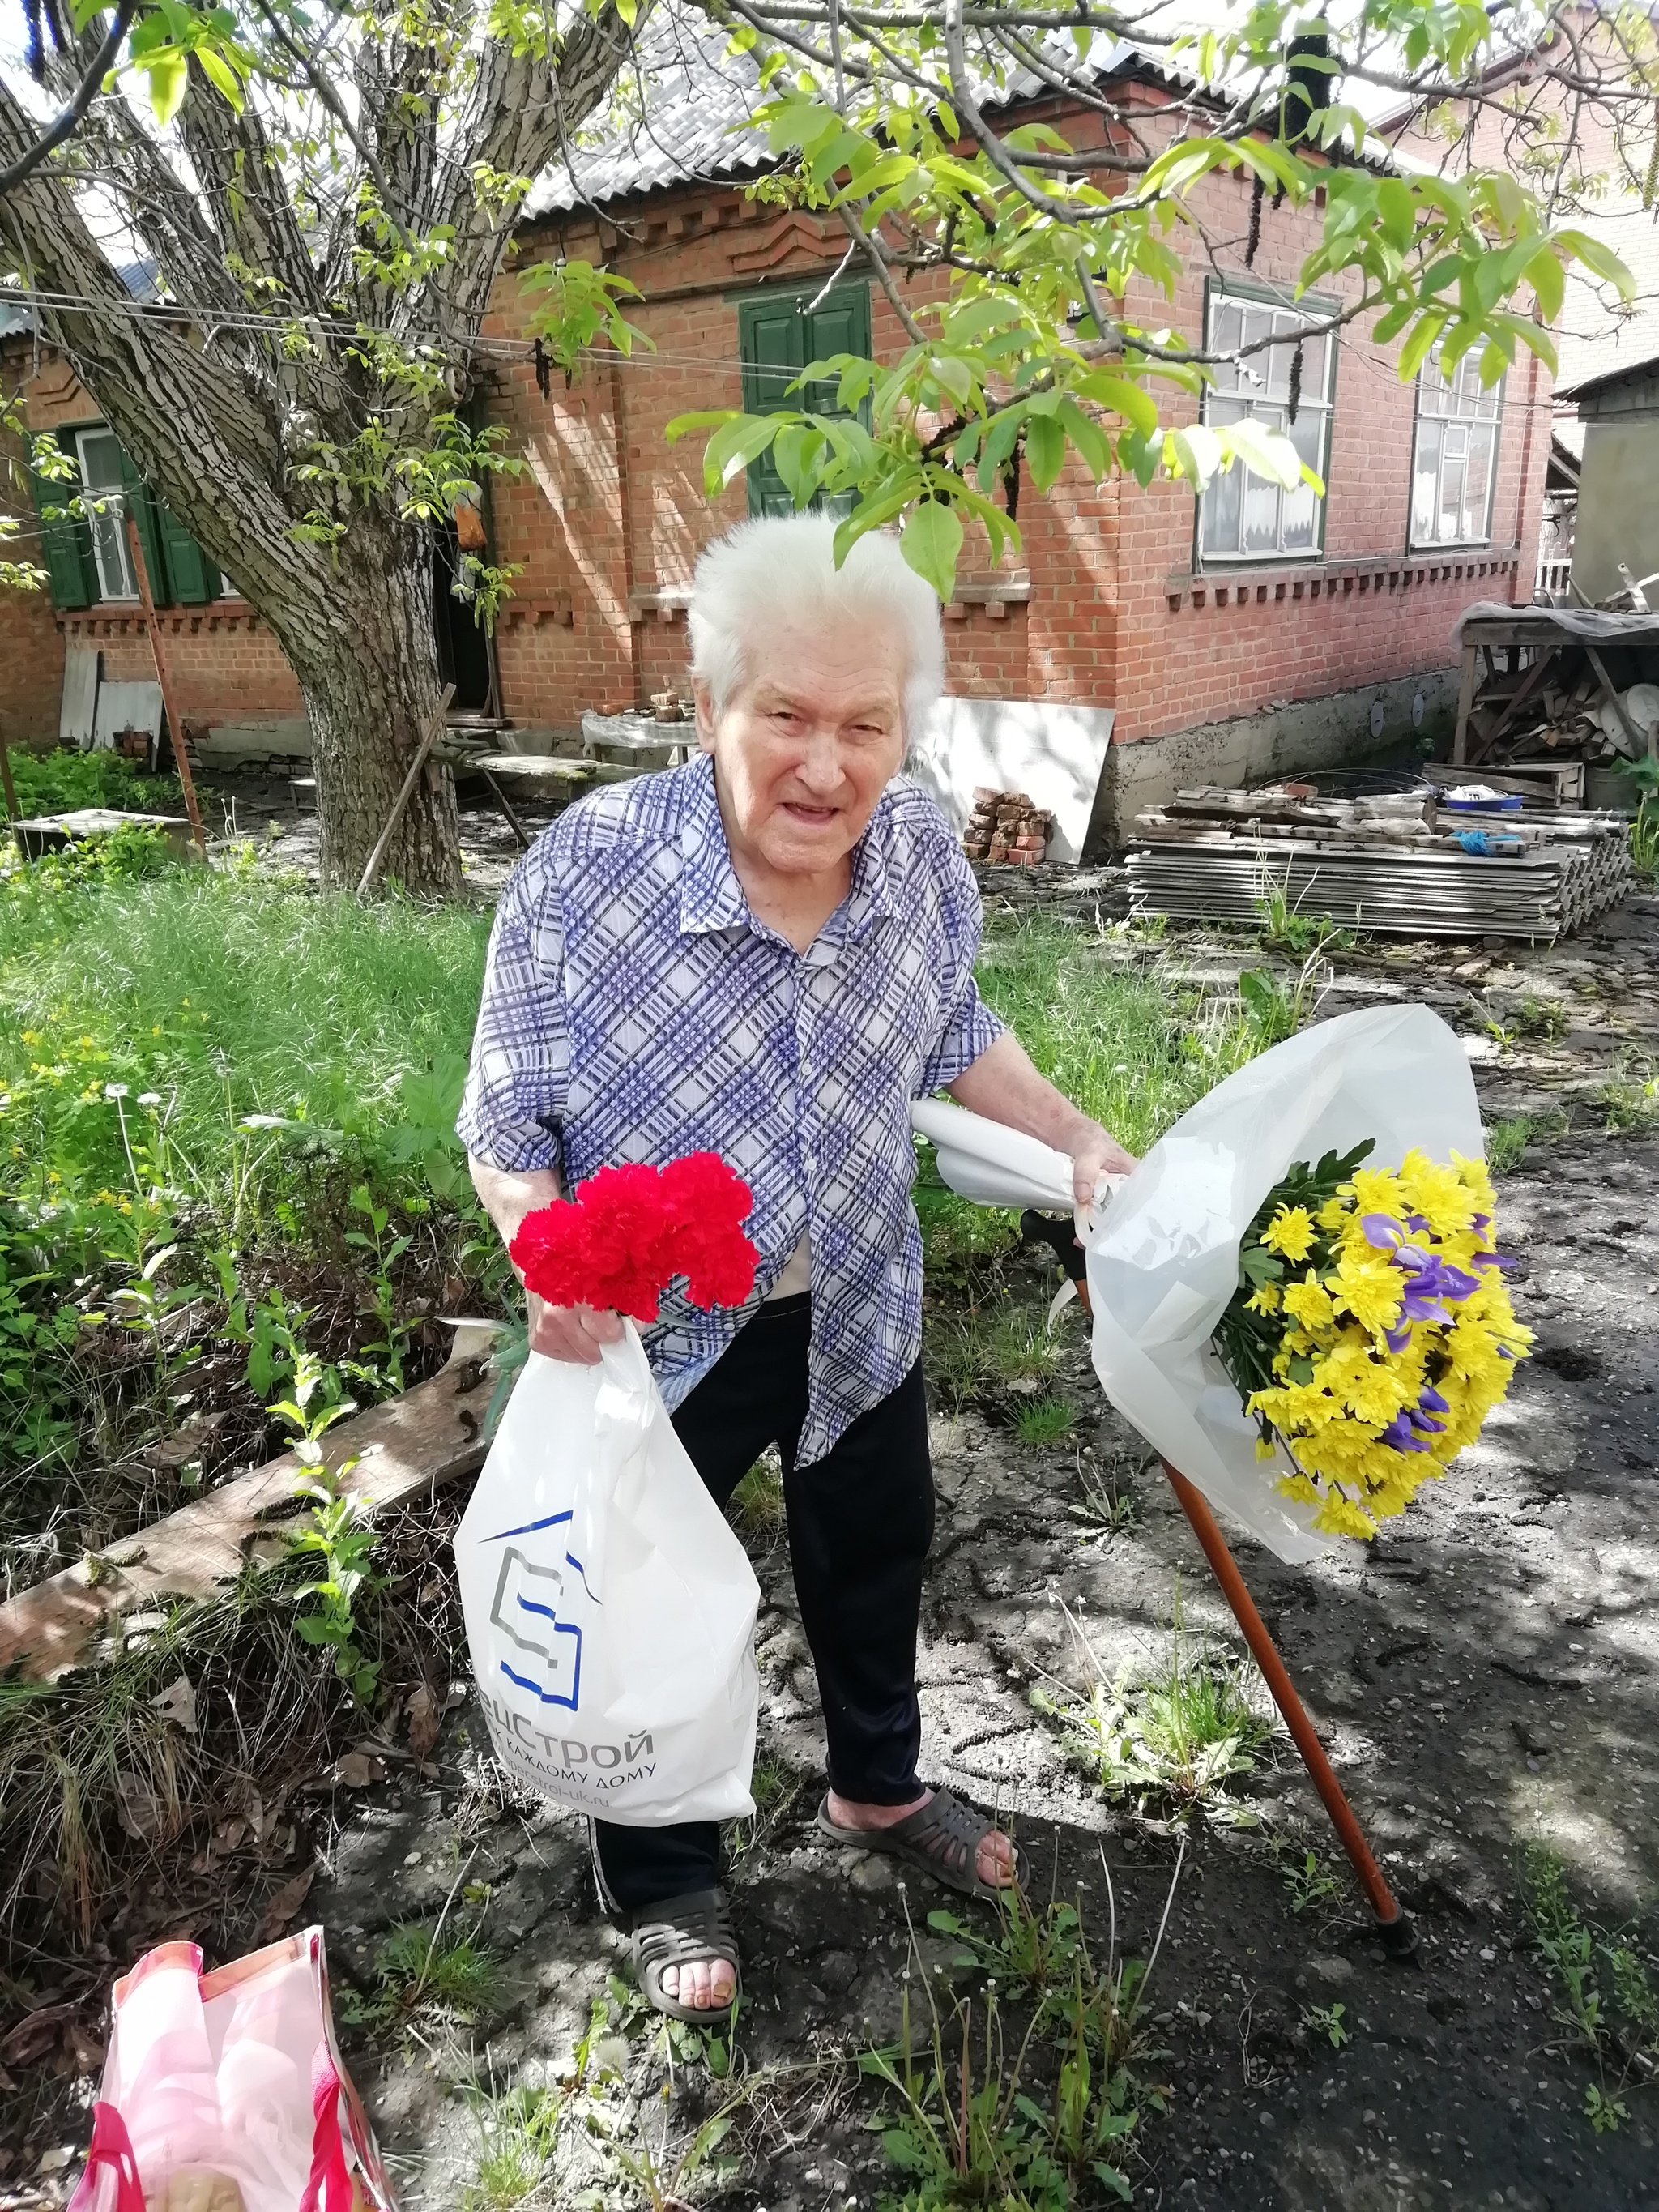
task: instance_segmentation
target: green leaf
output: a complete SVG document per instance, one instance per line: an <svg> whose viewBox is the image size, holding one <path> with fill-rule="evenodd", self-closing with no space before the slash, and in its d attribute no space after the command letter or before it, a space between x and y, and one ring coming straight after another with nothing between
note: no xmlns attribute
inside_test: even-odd
<svg viewBox="0 0 1659 2212"><path fill-rule="evenodd" d="M1446 311L1436 309L1424 313L1406 340L1401 349L1397 368L1398 379L1403 383L1411 381L1418 374L1449 319Z"/></svg>
<svg viewBox="0 0 1659 2212"><path fill-rule="evenodd" d="M204 72L234 112L240 115L243 109L244 95L240 81L220 50L213 43L204 42L197 46L196 55Z"/></svg>
<svg viewBox="0 0 1659 2212"><path fill-rule="evenodd" d="M1378 187L1377 202L1384 236L1402 253L1412 245L1416 222L1416 203L1407 185L1396 177L1384 179Z"/></svg>
<svg viewBox="0 0 1659 2212"><path fill-rule="evenodd" d="M782 416L751 416L740 415L727 422L710 440L704 453L704 489L712 495L725 489L750 463L769 449L788 418Z"/></svg>
<svg viewBox="0 0 1659 2212"><path fill-rule="evenodd" d="M1560 315L1565 296L1565 276L1560 261L1553 247L1547 246L1537 252L1526 264L1525 275L1533 289L1540 310L1547 323L1553 324Z"/></svg>
<svg viewBox="0 0 1659 2212"><path fill-rule="evenodd" d="M1249 469L1259 477L1290 489L1302 482L1303 461L1287 435L1250 419L1229 426L1226 434L1236 452L1243 456Z"/></svg>
<svg viewBox="0 0 1659 2212"><path fill-rule="evenodd" d="M1556 234L1556 246L1568 252L1595 276L1614 285L1623 301L1629 301L1636 296L1637 284L1632 274L1618 255L1589 234L1570 228Z"/></svg>
<svg viewBox="0 0 1659 2212"><path fill-rule="evenodd" d="M1064 465L1066 437L1059 422L1054 416L1033 412L1027 420L1025 451L1033 481L1039 492L1045 494L1057 479Z"/></svg>
<svg viewBox="0 0 1659 2212"><path fill-rule="evenodd" d="M714 430L735 419L740 410L730 409L691 411L672 418L665 427L665 434L668 442L674 442L683 436L702 430Z"/></svg>
<svg viewBox="0 0 1659 2212"><path fill-rule="evenodd" d="M1175 431L1169 442L1172 447L1180 472L1190 480L1197 491L1202 491L1214 475L1221 463L1222 446L1214 431L1204 425L1199 424Z"/></svg>
<svg viewBox="0 0 1659 2212"><path fill-rule="evenodd" d="M1058 417L1073 446L1078 450L1097 483L1108 473L1111 465L1111 447L1109 436L1070 399L1062 399Z"/></svg>
<svg viewBox="0 0 1659 2212"><path fill-rule="evenodd" d="M1114 410L1144 435L1150 435L1157 428L1158 410L1156 401L1141 386L1110 372L1101 370L1073 381L1073 388L1101 406Z"/></svg>
<svg viewBox="0 0 1659 2212"><path fill-rule="evenodd" d="M152 108L158 125L164 127L173 119L183 102L188 85L187 63L185 56L175 49L162 52L146 65Z"/></svg>
<svg viewBox="0 0 1659 2212"><path fill-rule="evenodd" d="M941 603L947 603L953 594L957 564L964 532L961 518L949 503L935 499L919 503L907 516L901 538L901 548L907 563L934 587Z"/></svg>

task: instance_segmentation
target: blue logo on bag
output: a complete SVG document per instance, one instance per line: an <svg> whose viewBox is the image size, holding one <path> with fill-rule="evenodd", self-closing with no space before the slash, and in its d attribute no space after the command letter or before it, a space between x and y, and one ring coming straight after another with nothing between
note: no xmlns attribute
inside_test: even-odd
<svg viewBox="0 0 1659 2212"><path fill-rule="evenodd" d="M520 1672L504 1659L500 1662L502 1675L545 1704L559 1705L574 1712L579 1706L582 1632L578 1626L557 1619L557 1605L563 1593L565 1577L559 1568L538 1564L514 1546L504 1555L489 1615L490 1621L525 1657L524 1665L534 1672ZM485 1541L501 1541L571 1521L568 1510L538 1522L504 1531ZM581 1564L567 1552L565 1564L583 1576Z"/></svg>

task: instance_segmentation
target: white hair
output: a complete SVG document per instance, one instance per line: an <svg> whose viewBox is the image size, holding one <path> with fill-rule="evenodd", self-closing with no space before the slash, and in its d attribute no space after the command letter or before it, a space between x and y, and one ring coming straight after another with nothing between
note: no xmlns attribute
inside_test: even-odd
<svg viewBox="0 0 1659 2212"><path fill-rule="evenodd" d="M903 701L907 738L919 736L944 687L945 656L939 599L933 587L905 562L897 538L885 532L869 532L854 543L839 570L834 562L835 520L825 515L806 514L750 520L706 548L697 563L689 616L694 675L706 683L717 715L748 673L747 647L756 633L795 624L897 623L905 653Z"/></svg>

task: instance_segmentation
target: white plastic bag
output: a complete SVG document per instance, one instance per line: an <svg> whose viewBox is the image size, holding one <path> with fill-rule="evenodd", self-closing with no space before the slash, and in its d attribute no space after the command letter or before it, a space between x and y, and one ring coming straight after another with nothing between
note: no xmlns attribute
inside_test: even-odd
<svg viewBox="0 0 1659 2212"><path fill-rule="evenodd" d="M530 1354L454 1541L471 1662L497 1757L532 1790L574 1809L628 1826L749 1814L759 1684L751 1643L759 1590L743 1547L708 1494L673 1429L632 1322L594 1367Z"/></svg>
<svg viewBox="0 0 1659 2212"><path fill-rule="evenodd" d="M1483 1155L1483 1128L1468 1062L1455 1034L1425 1006L1369 1009L1317 1024L1247 1064L1188 1112L1096 1212L1093 1227L1080 1223L1094 1321L1092 1363L1110 1401L1153 1447L1225 1513L1289 1563L1340 1550L1350 1541L1311 1531L1316 1508L1280 1496L1276 1482L1296 1468L1282 1445L1273 1462L1256 1460L1257 1432L1210 1341L1237 1285L1240 1242L1262 1202L1291 1164L1375 1139L1374 1164L1393 1167L1415 1146L1436 1161ZM912 1109L913 1124L937 1144L941 1175L960 1194L987 1204L1067 1206L1070 1164L1029 1137L930 1101Z"/></svg>
<svg viewBox="0 0 1659 2212"><path fill-rule="evenodd" d="M1469 1064L1455 1033L1425 1006L1370 1009L1318 1024L1244 1066L1192 1108L1154 1147L1114 1199L1087 1249L1087 1278L1094 1311L1093 1364L1110 1400L1154 1448L1221 1509L1285 1560L1295 1563L1337 1550L1349 1541L1311 1531L1316 1508L1280 1496L1276 1482L1296 1468L1282 1445L1273 1462L1256 1461L1257 1432L1210 1341L1237 1285L1241 1239L1264 1200L1291 1164L1375 1139L1374 1164L1395 1166L1414 1146L1437 1161L1483 1154L1483 1132Z"/></svg>

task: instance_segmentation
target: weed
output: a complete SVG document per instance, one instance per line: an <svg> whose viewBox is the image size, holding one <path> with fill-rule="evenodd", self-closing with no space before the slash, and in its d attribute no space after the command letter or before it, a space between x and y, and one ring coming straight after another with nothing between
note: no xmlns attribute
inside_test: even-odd
<svg viewBox="0 0 1659 2212"><path fill-rule="evenodd" d="M1064 1350L1059 1333L1049 1328L1045 1318L1034 1319L1017 1310L1000 1314L986 1335L983 1353L990 1373L1007 1387L1042 1382L1057 1371Z"/></svg>
<svg viewBox="0 0 1659 2212"><path fill-rule="evenodd" d="M1528 1850L1523 1866L1523 1898L1540 1952L1552 1971L1561 1998L1552 2016L1594 2063L1597 2078L1586 2091L1585 2114L1596 2134L1613 2131L1630 2118L1624 2094L1633 2086L1645 2086L1659 2069L1659 1999L1649 1978L1649 1965L1629 1944L1581 1917L1569 1893L1561 1861L1540 1844Z"/></svg>
<svg viewBox="0 0 1659 2212"><path fill-rule="evenodd" d="M1650 1060L1636 1060L1623 1064L1615 1078L1602 1088L1598 1098L1605 1116L1604 1127L1607 1134L1638 1134L1650 1127L1659 1114L1659 1073Z"/></svg>
<svg viewBox="0 0 1659 2212"><path fill-rule="evenodd" d="M480 2146L473 2178L462 2192L462 2212L510 2212L537 2195L547 2181L566 2100L559 2092L520 2086L495 2094L472 2098L473 2111L480 2132Z"/></svg>
<svg viewBox="0 0 1659 2212"><path fill-rule="evenodd" d="M1297 1915L1332 1905L1341 1894L1342 1886L1340 1881L1323 1868L1316 1853L1309 1849L1297 1862L1293 1855L1286 1857L1275 1850L1275 1863L1288 1893L1292 1912Z"/></svg>
<svg viewBox="0 0 1659 2212"><path fill-rule="evenodd" d="M1522 1115L1500 1120L1486 1129L1486 1152L1488 1167L1493 1175L1507 1175L1519 1166L1534 1136L1534 1125L1530 1116Z"/></svg>
<svg viewBox="0 0 1659 2212"><path fill-rule="evenodd" d="M1200 1808L1213 1818L1237 1824L1249 1818L1226 1793L1231 1778L1254 1771L1256 1752L1272 1737L1273 1729L1249 1693L1250 1677L1243 1664L1224 1655L1212 1655L1206 1637L1200 1637L1195 1652L1183 1625L1178 1591L1166 1658L1153 1673L1133 1683L1127 1664L1109 1679L1073 1617L1073 1626L1089 1658L1094 1679L1087 1701L1036 1692L1032 1702L1056 1715L1083 1753L1106 1795L1134 1796L1141 1808L1158 1799L1182 1811Z"/></svg>
<svg viewBox="0 0 1659 2212"><path fill-rule="evenodd" d="M728 1831L729 1847L734 1858L744 1856L767 1838L799 1798L803 1786L802 1778L781 1761L763 1753L756 1759L750 1782L750 1793L755 1803L755 1813L732 1823Z"/></svg>
<svg viewBox="0 0 1659 2212"><path fill-rule="evenodd" d="M1288 900L1285 885L1269 882L1255 902L1262 943L1269 948L1285 950L1300 957L1349 949L1357 942L1354 931L1340 927L1329 915L1304 912Z"/></svg>
<svg viewBox="0 0 1659 2212"><path fill-rule="evenodd" d="M1077 1464L1082 1493L1080 1499L1067 1504L1068 1514L1085 1523L1091 1533L1113 1535L1126 1533L1136 1525L1139 1517L1139 1502L1128 1485L1126 1462L1116 1455L1104 1469L1085 1464L1085 1455L1079 1452Z"/></svg>
<svg viewBox="0 0 1659 2212"><path fill-rule="evenodd" d="M1000 1928L995 1939L982 1939L950 1912L930 1914L930 1925L965 1944L956 1962L988 1972L978 1997L953 2000L947 2015L925 1980L928 2015L927 2041L918 2063L907 1986L898 2048L866 2053L862 2069L885 2085L896 2103L881 2136L884 2150L904 2179L902 2212L936 2212L959 2203L996 2204L1025 2212L1069 2212L1081 2191L1128 2200L1131 2191L1121 2162L1139 2121L1139 2098L1161 2101L1137 2081L1135 2068L1146 2056L1139 2016L1185 1857L1184 1837L1152 1956L1146 1965L1117 1959L1115 1904L1105 1962L1098 1966L1090 1951L1078 1907L1052 1904L1038 1915L1018 1895L999 1900ZM1016 2033L1003 2010L1005 1983L1036 1999L1026 2028Z"/></svg>
<svg viewBox="0 0 1659 2212"><path fill-rule="evenodd" d="M1062 1442L1073 1432L1076 1418L1073 1407L1064 1399L1051 1395L1030 1400L1019 1406L1015 1414L1015 1429L1021 1442L1028 1446L1042 1448Z"/></svg>
<svg viewBox="0 0 1659 2212"><path fill-rule="evenodd" d="M1636 872L1650 882L1659 879L1659 799L1650 796L1644 798L1632 822L1629 834L1632 866Z"/></svg>
<svg viewBox="0 0 1659 2212"><path fill-rule="evenodd" d="M495 1960L467 1936L445 1935L441 1915L437 1923L403 1923L395 1926L377 1947L374 1966L379 1994L356 2005L356 2015L360 2021L381 2024L431 2014L467 2025L494 2007L499 1994L499 1972Z"/></svg>
<svg viewBox="0 0 1659 2212"><path fill-rule="evenodd" d="M292 1553L318 1565L318 1578L301 1585L297 1599L319 1601L313 1611L295 1613L294 1627L302 1642L331 1650L337 1673L362 1704L369 1704L379 1680L380 1662L366 1658L356 1641L356 1600L377 1586L370 1564L375 1540L361 1502L346 1493L343 1486L358 1462L351 1457L331 1471L323 1459L321 1439L330 1427L355 1411L355 1403L341 1395L335 1373L290 1337L289 1348L294 1377L290 1395L266 1409L289 1426L303 1473L294 1486L295 1495L313 1500L310 1512L288 1536Z"/></svg>
<svg viewBox="0 0 1659 2212"><path fill-rule="evenodd" d="M948 1411L957 1415L981 1396L992 1380L992 1370L982 1325L975 1316L942 1332L930 1345L927 1369L936 1393Z"/></svg>
<svg viewBox="0 0 1659 2212"><path fill-rule="evenodd" d="M1311 2006L1304 2008L1302 2016L1304 2025L1312 2033L1324 2036L1334 2049L1340 2049L1351 2040L1349 2032L1344 2023L1346 2007L1339 2002L1328 2006Z"/></svg>
<svg viewBox="0 0 1659 2212"><path fill-rule="evenodd" d="M363 1358L348 1364L344 1370L374 1398L401 1392L404 1385L404 1353L414 1328L397 1318L395 1294L389 1269L413 1242L409 1234L390 1234L390 1209L374 1200L366 1183L360 1183L351 1192L349 1203L353 1212L367 1220L368 1230L349 1229L343 1241L374 1256L370 1284L374 1314L383 1334L365 1346ZM377 1364L375 1355L382 1355L382 1363Z"/></svg>
<svg viewBox="0 0 1659 2212"><path fill-rule="evenodd" d="M1524 996L1511 1014L1516 1031L1521 1036L1551 1042L1558 1041L1565 1032L1568 1024L1565 1010L1557 1002L1545 1000L1530 993Z"/></svg>
<svg viewBox="0 0 1659 2212"><path fill-rule="evenodd" d="M785 1519L785 1504L781 1470L775 1451L769 1450L746 1472L732 1494L727 1511L735 1527L744 1534L772 1534L783 1526Z"/></svg>

